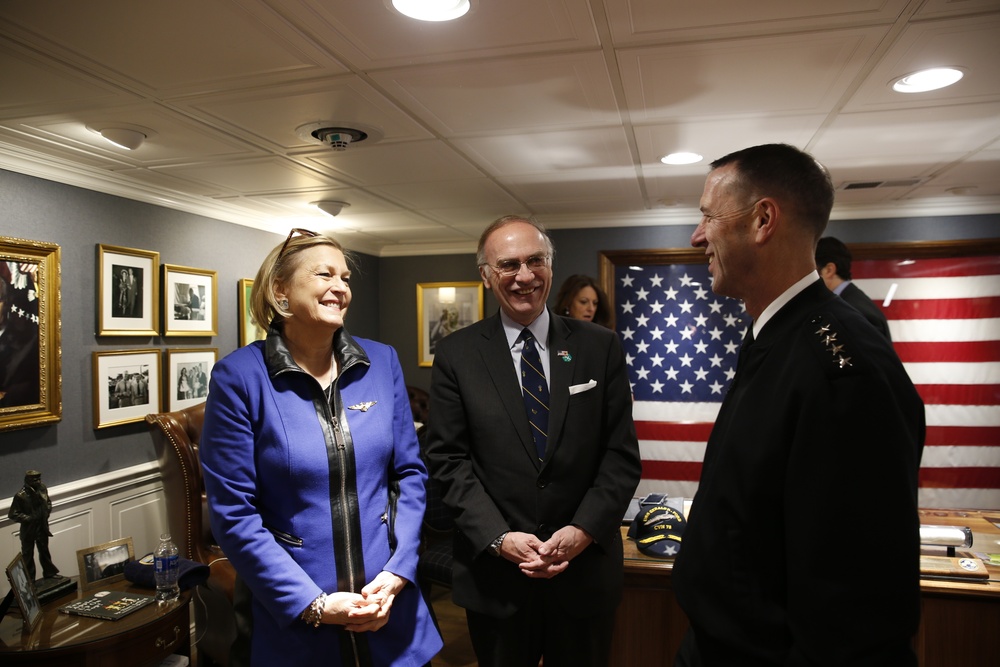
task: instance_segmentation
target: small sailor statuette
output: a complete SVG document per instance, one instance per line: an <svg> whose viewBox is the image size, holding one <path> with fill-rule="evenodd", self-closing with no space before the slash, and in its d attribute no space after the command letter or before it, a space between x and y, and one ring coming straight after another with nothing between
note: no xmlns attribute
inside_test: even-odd
<svg viewBox="0 0 1000 667"><path fill-rule="evenodd" d="M374 407L377 403L377 401L365 401L367 402L359 403L354 405L348 406L348 410L359 410L363 412L367 412L369 408Z"/></svg>

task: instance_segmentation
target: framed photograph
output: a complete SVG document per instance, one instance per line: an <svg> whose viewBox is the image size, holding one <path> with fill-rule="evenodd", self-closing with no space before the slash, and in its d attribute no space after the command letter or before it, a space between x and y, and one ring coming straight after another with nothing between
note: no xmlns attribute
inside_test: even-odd
<svg viewBox="0 0 1000 667"><path fill-rule="evenodd" d="M60 247L55 244L0 236L0 328L4 332L0 339L0 431L26 428L60 421L62 412L61 391Z"/></svg>
<svg viewBox="0 0 1000 667"><path fill-rule="evenodd" d="M162 411L160 365L161 351L157 349L136 349L93 352L93 380L94 428L99 429L134 422L143 421L146 414Z"/></svg>
<svg viewBox="0 0 1000 667"><path fill-rule="evenodd" d="M126 564L134 559L133 543L131 537L127 537L77 551L77 560L78 564L81 590L86 591L124 579L124 571Z"/></svg>
<svg viewBox="0 0 1000 667"><path fill-rule="evenodd" d="M214 336L217 332L217 271L193 268L163 263L163 302L164 336Z"/></svg>
<svg viewBox="0 0 1000 667"><path fill-rule="evenodd" d="M256 340L265 340L267 332L266 326L260 326L252 319L250 307L250 296L254 281L250 279L239 279L238 285L239 347L244 346Z"/></svg>
<svg viewBox="0 0 1000 667"><path fill-rule="evenodd" d="M192 348L190 349L168 349L166 353L166 386L165 391L167 411L174 411L184 409L205 401L208 393L208 384L213 366L217 360L218 352L217 348Z"/></svg>
<svg viewBox="0 0 1000 667"><path fill-rule="evenodd" d="M41 618L41 606L21 553L17 553L13 560L6 568L6 574L23 618L23 630L30 632Z"/></svg>
<svg viewBox="0 0 1000 667"><path fill-rule="evenodd" d="M484 298L484 288L481 281L460 282L417 283L418 363L423 367L429 367L433 365L434 352L437 341L452 332L465 327L483 318Z"/></svg>
<svg viewBox="0 0 1000 667"><path fill-rule="evenodd" d="M158 319L157 304L159 284L159 253L109 245L98 244L98 323L97 334L104 336L152 336L158 334Z"/></svg>

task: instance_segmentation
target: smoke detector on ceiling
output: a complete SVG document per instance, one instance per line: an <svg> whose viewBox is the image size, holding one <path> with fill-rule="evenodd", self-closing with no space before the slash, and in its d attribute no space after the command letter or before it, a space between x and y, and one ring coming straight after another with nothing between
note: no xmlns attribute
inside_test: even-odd
<svg viewBox="0 0 1000 667"><path fill-rule="evenodd" d="M321 121L299 126L296 130L296 134L305 141L326 146L336 151L345 151L350 146L364 142L368 144L378 143L383 137L383 132L377 128L362 123L338 121Z"/></svg>

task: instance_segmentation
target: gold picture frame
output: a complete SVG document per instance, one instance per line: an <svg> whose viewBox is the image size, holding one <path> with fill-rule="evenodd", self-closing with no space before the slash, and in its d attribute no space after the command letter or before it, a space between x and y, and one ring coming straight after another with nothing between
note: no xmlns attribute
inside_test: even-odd
<svg viewBox="0 0 1000 667"><path fill-rule="evenodd" d="M254 279L239 279L238 284L238 305L239 327L239 347L244 346L256 340L265 340L267 333L266 325L262 327L256 323L251 314L251 295Z"/></svg>
<svg viewBox="0 0 1000 667"><path fill-rule="evenodd" d="M87 591L125 579L124 570L126 564L135 559L132 537L125 537L87 548L76 551L79 573L80 586L82 591Z"/></svg>
<svg viewBox="0 0 1000 667"><path fill-rule="evenodd" d="M218 348L176 348L166 350L165 369L165 385L164 392L166 408L169 412L188 408L205 401L207 397L209 381L212 369L218 358Z"/></svg>
<svg viewBox="0 0 1000 667"><path fill-rule="evenodd" d="M0 320L7 329L0 347L0 432L37 426L60 421L62 412L61 391L61 304L60 289L61 271L60 246L52 243L0 236L0 288L7 294L0 309Z"/></svg>
<svg viewBox="0 0 1000 667"><path fill-rule="evenodd" d="M217 334L218 325L217 272L213 270L195 268L171 264L163 264L162 298L163 308L163 336L213 336Z"/></svg>
<svg viewBox="0 0 1000 667"><path fill-rule="evenodd" d="M145 414L162 412L161 374L161 353L160 349L137 349L92 352L94 430L145 420Z"/></svg>
<svg viewBox="0 0 1000 667"><path fill-rule="evenodd" d="M98 313L97 336L154 336L158 334L159 252L102 244L98 244L97 272L98 276Z"/></svg>
<svg viewBox="0 0 1000 667"><path fill-rule="evenodd" d="M420 367L429 367L433 365L435 343L446 335L482 319L484 306L484 287L482 281L469 281L467 282L446 282L420 283L416 285L417 294L418 362Z"/></svg>
<svg viewBox="0 0 1000 667"><path fill-rule="evenodd" d="M30 632L40 620L42 613L41 605L32 581L30 577L22 554L18 552L6 569L6 574L15 598L21 611L23 622L23 632Z"/></svg>

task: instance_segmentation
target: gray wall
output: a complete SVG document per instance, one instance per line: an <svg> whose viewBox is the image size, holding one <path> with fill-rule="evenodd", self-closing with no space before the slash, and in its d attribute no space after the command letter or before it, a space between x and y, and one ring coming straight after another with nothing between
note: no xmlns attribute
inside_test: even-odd
<svg viewBox="0 0 1000 667"><path fill-rule="evenodd" d="M262 259L283 237L275 234L0 170L0 235L56 243L61 247L62 421L49 425L0 433L0 498L12 496L22 485L24 470L35 468L43 472L43 481L51 486L154 460L153 445L144 422L93 430L92 352L99 350L194 347L218 348L220 359L238 345L237 284L240 278L253 278ZM159 252L161 262L217 271L219 327L215 337L96 337L97 244L114 245ZM351 332L358 335L378 338L378 258L361 254L352 285L355 300L350 309Z"/></svg>
<svg viewBox="0 0 1000 667"><path fill-rule="evenodd" d="M156 459L144 422L93 431L91 353L96 350L139 348L217 347L220 358L237 347L237 280L254 276L262 258L283 237L257 230L0 170L0 235L58 243L62 249L62 421L51 425L0 433L0 498L12 496L21 486L24 470L37 467L48 485L65 483ZM219 333L214 338L99 338L95 335L97 243L159 251L161 262L217 270L219 291ZM408 384L429 388L431 369L417 366L416 284L478 280L474 254L385 258L359 254L352 287L354 297L347 324L354 335L378 339L397 348ZM565 277L573 273L598 274L598 256L601 251L688 247L695 220L688 226L552 230L551 235L556 246L554 292ZM999 215L832 222L827 232L849 243L996 238L1000 229ZM487 292L484 309L487 316L497 311L497 301Z"/></svg>

